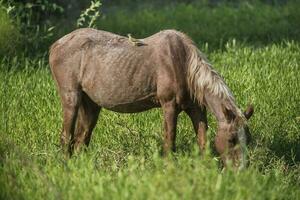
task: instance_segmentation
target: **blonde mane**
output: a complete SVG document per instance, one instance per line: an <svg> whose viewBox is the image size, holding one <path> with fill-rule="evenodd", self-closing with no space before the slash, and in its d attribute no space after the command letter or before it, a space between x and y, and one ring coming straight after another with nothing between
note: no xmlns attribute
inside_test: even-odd
<svg viewBox="0 0 300 200"><path fill-rule="evenodd" d="M203 53L195 46L191 40L188 41L188 47L189 55L187 67L187 81L191 97L195 99L200 105L205 105L204 93L209 93L213 96L217 97L226 108L232 110L238 117L243 119L244 115L236 105L234 96L226 84L224 80L213 68Z"/></svg>
<svg viewBox="0 0 300 200"><path fill-rule="evenodd" d="M208 92L215 96L223 100L229 100L234 102L235 100L233 95L221 76L215 71L202 53L196 47L192 47L190 56L189 61L187 75L188 83L191 94L195 95L194 98L196 98L199 104L204 104L204 92Z"/></svg>

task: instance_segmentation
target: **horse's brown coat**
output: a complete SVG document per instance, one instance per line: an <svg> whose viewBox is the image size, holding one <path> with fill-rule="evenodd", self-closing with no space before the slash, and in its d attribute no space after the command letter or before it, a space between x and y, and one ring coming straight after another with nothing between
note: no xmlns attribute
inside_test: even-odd
<svg viewBox="0 0 300 200"><path fill-rule="evenodd" d="M164 151L175 150L175 143L177 116L182 110L186 112L192 120L194 128L198 136L199 147L203 150L205 146L205 133L207 128L206 105L214 113L220 123L215 146L221 155L231 147L228 141L231 137L238 138L234 134L244 123L244 117L235 105L232 95L222 79L211 67L190 39L182 33L172 30L162 31L142 40L143 45L135 46L125 37L103 31L92 29L79 29L60 39L52 45L49 58L52 74L56 81L61 98L64 116L63 129L61 137L62 145L67 147L71 155L74 148L78 149L84 141L88 146L92 131L96 123L101 107L118 112L130 113L144 111L156 107L162 107L164 115L165 138ZM229 119L223 108L231 110L235 119ZM231 159L235 160L232 155ZM235 154L240 154L240 151Z"/></svg>

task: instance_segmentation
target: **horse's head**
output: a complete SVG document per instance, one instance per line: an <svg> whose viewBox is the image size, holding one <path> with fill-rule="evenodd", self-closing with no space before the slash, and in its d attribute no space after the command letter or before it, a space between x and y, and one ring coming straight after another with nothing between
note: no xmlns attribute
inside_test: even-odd
<svg viewBox="0 0 300 200"><path fill-rule="evenodd" d="M226 167L230 162L234 167L239 168L243 168L247 166L247 145L250 141L251 137L249 129L247 125L247 121L253 114L254 110L252 106L248 106L248 107L244 113L244 117L238 116L229 110L228 111L225 107L223 112L224 112L226 120L220 123L218 127L217 135L215 141L215 146L217 151L221 156L223 163Z"/></svg>

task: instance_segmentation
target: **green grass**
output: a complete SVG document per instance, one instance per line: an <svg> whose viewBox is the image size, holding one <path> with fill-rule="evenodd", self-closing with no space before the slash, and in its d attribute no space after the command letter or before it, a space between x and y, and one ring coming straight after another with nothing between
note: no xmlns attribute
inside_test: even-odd
<svg viewBox="0 0 300 200"><path fill-rule="evenodd" d="M218 0L216 4L210 4L211 1L186 0L170 1L143 1L139 0L131 1L122 1L122 4L115 1L109 2L105 1L101 7L101 17L96 23L97 28L124 35L125 36L130 33L137 38L143 38L164 29L173 28L187 33L201 47L207 47L210 52L219 49L224 49L226 43L234 38L239 42L259 46L268 44L279 43L286 40L300 41L300 1L295 0L289 1L266 1L274 3L263 3L264 1L236 1ZM42 6L35 6L24 10L21 5L26 6L21 3L13 4L16 8L8 16L4 7L6 3L0 3L0 56L25 55L34 57L38 54L43 54L55 40L70 32L76 28L75 25L80 12L78 9L84 9L90 5L86 0L86 5L79 3L82 6L74 6L68 9L66 3L57 3L66 7L64 13L54 12L53 8L46 6L44 11ZM47 31L51 26L56 26L51 32ZM51 0L43 2L48 5L51 4Z"/></svg>
<svg viewBox="0 0 300 200"><path fill-rule="evenodd" d="M147 199L292 199L300 199L300 127L296 117L300 116L300 65L300 44L292 42L258 48L236 46L234 42L227 44L224 52L217 51L207 55L215 67L223 76L236 97L238 103L243 109L250 101L255 107L255 112L250 122L253 138L250 148L251 165L249 169L238 173L228 170L222 172L213 153L208 152L201 159L198 155L195 138L189 119L184 114L180 115L177 138L178 152L169 158L164 159L159 156L163 137L162 112L158 109L138 114L119 114L104 110L101 115L93 135L91 144L87 152L78 155L67 161L64 160L59 146L59 136L62 122L60 102L46 62L42 59L19 58L2 60L0 68L1 129L0 138L0 199ZM216 125L214 118L210 114L209 142L213 141Z"/></svg>
<svg viewBox="0 0 300 200"><path fill-rule="evenodd" d="M195 2L188 4L181 3L181 4L176 3L169 6L153 7L146 7L135 10L122 8L123 7L111 11L103 5L103 9L108 9L108 11L104 12L100 21L98 19L97 28L124 35L129 33L138 38L143 38L164 29L173 28L180 30L192 37L197 44L203 47L207 44L209 50L223 49L226 43L234 38L240 42L258 46L268 44L279 43L284 40L295 40L300 41L300 22L299 1L290 1L283 5L279 6L274 6L256 1L248 2L243 1L230 4L225 2L211 6L202 2Z"/></svg>

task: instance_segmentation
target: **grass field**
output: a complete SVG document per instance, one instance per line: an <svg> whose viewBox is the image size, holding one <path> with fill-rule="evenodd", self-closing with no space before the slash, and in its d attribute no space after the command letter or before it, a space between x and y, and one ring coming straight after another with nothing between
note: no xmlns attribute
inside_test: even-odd
<svg viewBox="0 0 300 200"><path fill-rule="evenodd" d="M184 114L180 115L177 136L178 152L169 158L161 159L160 154L163 135L161 110L157 109L138 114L119 114L104 110L101 115L93 135L91 144L87 152L78 155L67 161L63 159L59 145L59 136L62 122L60 102L47 63L44 59L15 58L1 61L0 88L1 110L0 157L0 199L170 199L300 199L300 121L296 119L300 116L300 44L293 42L289 42L257 48L236 45L235 42L227 43L225 51L213 51L208 56L215 67L223 76L236 97L238 104L243 109L249 102L255 106L255 112L250 122L253 137L253 141L249 149L251 165L249 169L236 173L230 170L222 172L218 164L218 158L210 150L200 159L191 123ZM210 115L208 137L212 144L216 126L215 118Z"/></svg>

